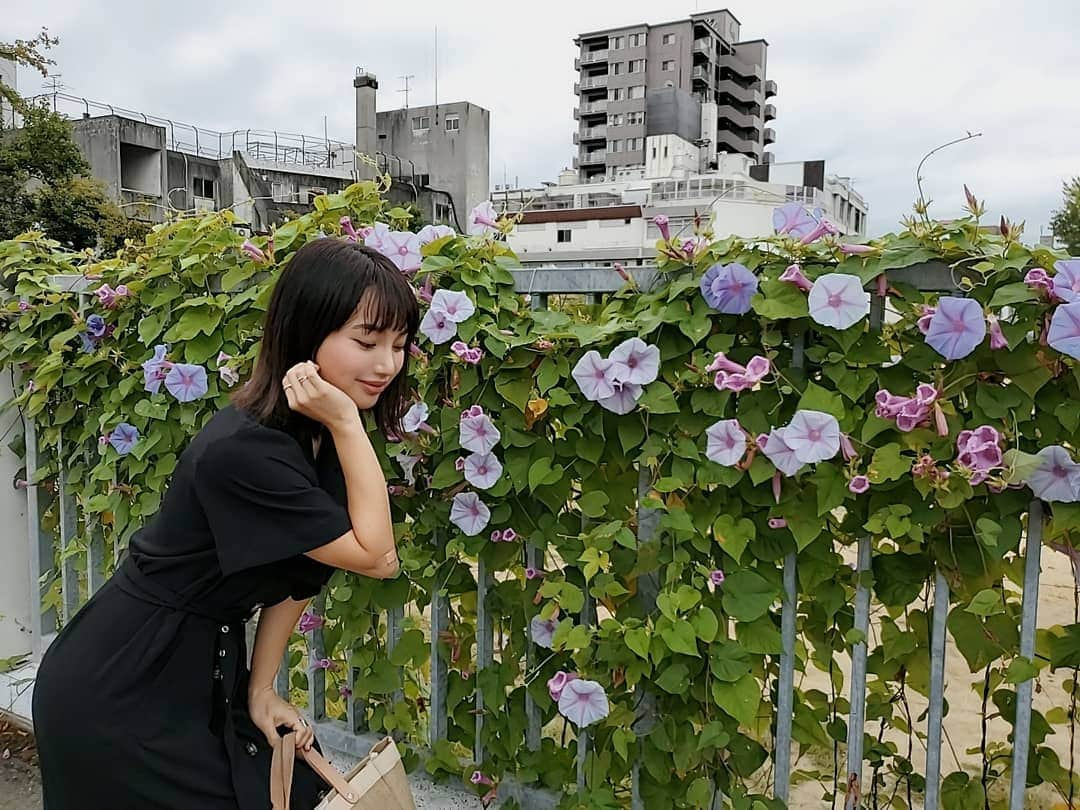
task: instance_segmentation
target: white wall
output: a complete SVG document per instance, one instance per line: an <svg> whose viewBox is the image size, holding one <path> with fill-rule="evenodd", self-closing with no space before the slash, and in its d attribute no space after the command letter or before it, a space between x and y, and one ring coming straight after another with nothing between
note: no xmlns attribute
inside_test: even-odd
<svg viewBox="0 0 1080 810"><path fill-rule="evenodd" d="M27 528L25 491L14 488L13 484L23 461L5 446L11 436L21 432L21 425L17 425L0 446L0 519L5 527L0 544L0 659L28 653L31 648L29 605L30 594L29 575L29 544ZM10 376L4 373L0 378L0 400L7 401L12 395ZM19 420L17 411L9 411L0 416L0 434L6 433L13 420Z"/></svg>
<svg viewBox="0 0 1080 810"><path fill-rule="evenodd" d="M773 163L769 169L769 183L797 186L804 186L804 162L786 162L784 163Z"/></svg>
<svg viewBox="0 0 1080 810"><path fill-rule="evenodd" d="M508 244L517 254L572 252L607 247L637 247L644 244L646 223L641 217L635 217L627 224L622 220L594 220L582 222L539 223L519 225L508 238ZM558 230L571 230L571 240L568 244L556 242Z"/></svg>
<svg viewBox="0 0 1080 810"><path fill-rule="evenodd" d="M646 159L645 172L646 178L667 178L684 174L696 174L700 166L700 149L677 135L671 134L646 137L645 152Z"/></svg>

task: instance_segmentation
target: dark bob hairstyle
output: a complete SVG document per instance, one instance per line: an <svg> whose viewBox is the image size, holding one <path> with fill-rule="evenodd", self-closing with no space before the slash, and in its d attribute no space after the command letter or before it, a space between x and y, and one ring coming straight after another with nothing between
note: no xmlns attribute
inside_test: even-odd
<svg viewBox="0 0 1080 810"><path fill-rule="evenodd" d="M402 370L385 389L372 410L377 427L388 437L402 432L400 423L408 404L408 348L413 344L419 325L419 308L412 286L389 259L377 251L344 239L328 237L309 241L292 256L278 278L268 306L260 351L250 381L233 397L236 406L252 414L259 422L301 436L316 436L323 428L290 409L281 383L289 368L313 359L324 340L351 320L365 295L370 292L368 321L376 331L401 331L408 337Z"/></svg>

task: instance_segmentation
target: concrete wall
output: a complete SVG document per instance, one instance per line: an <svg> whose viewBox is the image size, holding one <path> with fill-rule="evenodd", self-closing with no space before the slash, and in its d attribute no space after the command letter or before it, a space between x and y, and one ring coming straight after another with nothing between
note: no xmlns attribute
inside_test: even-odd
<svg viewBox="0 0 1080 810"><path fill-rule="evenodd" d="M72 121L73 138L84 157L90 165L93 177L104 183L107 195L114 201L119 201L121 188L119 122L118 118L107 116Z"/></svg>
<svg viewBox="0 0 1080 810"><path fill-rule="evenodd" d="M377 113L378 152L397 156L403 163L403 170L408 171L411 160L418 174L428 174L430 188L447 191L453 200L458 219L464 226L469 210L489 198L490 190L490 111L468 102L459 102L435 106L419 107ZM429 119L429 129L414 132L413 119L425 116ZM446 131L446 120L457 115L459 128L455 131Z"/></svg>
<svg viewBox="0 0 1080 810"><path fill-rule="evenodd" d="M701 150L693 144L676 135L666 134L647 137L645 152L646 156L645 173L646 178L663 178L696 173L700 170Z"/></svg>
<svg viewBox="0 0 1080 810"><path fill-rule="evenodd" d="M0 659L28 653L31 649L32 637L29 628L30 619L29 546L26 512L27 502L25 491L14 488L13 484L22 465L22 459L9 450L4 441L0 446L0 513L4 520L4 537L0 549ZM11 375L0 374L0 399L7 401L12 397ZM0 421L5 431L19 417L16 411L7 411ZM16 426L12 433L21 433L21 426Z"/></svg>
<svg viewBox="0 0 1080 810"><path fill-rule="evenodd" d="M662 88L650 91L647 97L646 122L646 132L647 136L671 134L677 135L688 142L701 138L701 105L691 94L677 88Z"/></svg>

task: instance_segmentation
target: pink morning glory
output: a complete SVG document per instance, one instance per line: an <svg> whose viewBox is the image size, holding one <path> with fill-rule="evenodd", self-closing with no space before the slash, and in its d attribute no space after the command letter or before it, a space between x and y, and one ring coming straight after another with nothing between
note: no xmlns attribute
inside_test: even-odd
<svg viewBox="0 0 1080 810"><path fill-rule="evenodd" d="M537 568L529 566L525 570L525 576L527 580L531 580L543 577L543 572Z"/></svg>
<svg viewBox="0 0 1080 810"><path fill-rule="evenodd" d="M792 451L799 462L808 464L827 460L835 456L839 450L840 442L840 429L837 419L830 414L812 410L799 410L794 416L784 432L783 441Z"/></svg>
<svg viewBox="0 0 1080 810"><path fill-rule="evenodd" d="M734 418L716 422L706 430L707 442L706 457L712 461L721 465L731 467L739 463L746 453L748 435Z"/></svg>
<svg viewBox="0 0 1080 810"><path fill-rule="evenodd" d="M1047 335L1047 344L1056 350L1075 359L1080 359L1080 297L1076 302L1058 305L1054 310Z"/></svg>
<svg viewBox="0 0 1080 810"><path fill-rule="evenodd" d="M324 657L316 660L312 664L312 669L318 669L330 671L335 671L339 668L337 663L328 658Z"/></svg>
<svg viewBox="0 0 1080 810"><path fill-rule="evenodd" d="M559 698L559 712L577 726L583 728L593 724L608 716L609 710L608 698L602 686L596 681L581 679L568 682L563 689Z"/></svg>
<svg viewBox="0 0 1080 810"><path fill-rule="evenodd" d="M303 613L299 621L298 628L301 633L307 633L323 626L325 622L321 616L308 611Z"/></svg>
<svg viewBox="0 0 1080 810"><path fill-rule="evenodd" d="M807 245L826 235L835 235L839 232L837 228L826 219L822 218L813 229L803 235L800 240L800 244Z"/></svg>
<svg viewBox="0 0 1080 810"><path fill-rule="evenodd" d="M448 319L456 323L460 323L465 321L475 313L475 306L466 293L459 291L445 290L441 289L434 293L431 304L431 309L444 313Z"/></svg>
<svg viewBox="0 0 1080 810"><path fill-rule="evenodd" d="M512 528L506 528L502 533L502 542L512 542L517 539L517 535L516 531Z"/></svg>
<svg viewBox="0 0 1080 810"><path fill-rule="evenodd" d="M1049 296L1053 290L1053 280L1044 268L1033 268L1027 272L1024 279L1024 283L1044 295Z"/></svg>
<svg viewBox="0 0 1080 810"><path fill-rule="evenodd" d="M869 314L870 308L870 294L863 289L862 283L858 276L840 273L828 273L818 278L814 283L808 297L809 314L814 321L822 325L842 330L851 327Z"/></svg>
<svg viewBox="0 0 1080 810"><path fill-rule="evenodd" d="M634 410L642 393L642 386L632 383L626 383L616 380L612 382L615 391L611 396L601 398L597 401L603 408L619 415L624 415Z"/></svg>
<svg viewBox="0 0 1080 810"><path fill-rule="evenodd" d="M125 297L129 294L128 288L124 285L119 285L116 289L112 289L108 284L104 284L95 291L100 303L107 309L114 309L118 304L118 299Z"/></svg>
<svg viewBox="0 0 1080 810"><path fill-rule="evenodd" d="M382 252L393 262L398 269L404 273L408 273L419 269L422 259L420 252L420 243L417 235L410 232L389 231L382 241Z"/></svg>
<svg viewBox="0 0 1080 810"><path fill-rule="evenodd" d="M926 342L947 360L956 360L967 356L980 344L986 335L986 321L980 304L976 300L949 296L944 296L939 299L937 308L930 320L929 327L926 334Z"/></svg>
<svg viewBox="0 0 1080 810"><path fill-rule="evenodd" d="M502 474L503 468L499 460L493 453L473 453L464 459L464 474L467 481L479 489L488 489L493 486Z"/></svg>
<svg viewBox="0 0 1080 810"><path fill-rule="evenodd" d="M480 236L497 232L499 228L497 221L498 215L491 201L485 201L471 210L468 219L468 233L473 236Z"/></svg>
<svg viewBox="0 0 1080 810"><path fill-rule="evenodd" d="M660 361L660 352L657 346L649 344L637 337L633 337L624 341L611 351L608 359L614 364L615 379L621 382L642 385L648 385L657 379Z"/></svg>
<svg viewBox="0 0 1080 810"><path fill-rule="evenodd" d="M784 528L788 526L786 519L774 517L768 519L768 526L772 529L776 530Z"/></svg>
<svg viewBox="0 0 1080 810"><path fill-rule="evenodd" d="M366 246L372 248L385 255L387 251L386 243L388 237L391 232L389 227L385 223L375 222L365 233L361 231Z"/></svg>
<svg viewBox="0 0 1080 810"><path fill-rule="evenodd" d="M962 430L957 438L958 463L974 472L970 482L975 486L986 479L990 471L1001 466L1003 457L1000 447L1001 437L999 432L991 425L983 425L974 430Z"/></svg>
<svg viewBox="0 0 1080 810"><path fill-rule="evenodd" d="M552 642L553 635L557 627L557 622L553 619L543 619L539 616L534 616L530 623L530 636L535 645L548 649L553 649Z"/></svg>
<svg viewBox="0 0 1080 810"><path fill-rule="evenodd" d="M738 392L754 388L770 371L771 365L768 359L760 355L753 357L746 367L742 367L726 358L722 353L718 353L713 362L705 370L711 371L719 368L714 379L714 384L717 389Z"/></svg>
<svg viewBox="0 0 1080 810"><path fill-rule="evenodd" d="M850 481L848 487L849 491L856 494L862 494L869 490L870 486L869 478L865 475L855 475Z"/></svg>
<svg viewBox="0 0 1080 810"><path fill-rule="evenodd" d="M845 461L849 461L856 458L857 454L850 437L843 432L840 437L840 446L842 455Z"/></svg>
<svg viewBox="0 0 1080 810"><path fill-rule="evenodd" d="M558 701L567 684L580 678L576 673L560 671L550 678L547 682L549 693L553 701Z"/></svg>
<svg viewBox="0 0 1080 810"><path fill-rule="evenodd" d="M349 241L358 242L361 237L355 229L351 219L348 215L340 217L339 223L343 232L347 237Z"/></svg>
<svg viewBox="0 0 1080 810"><path fill-rule="evenodd" d="M423 402L417 402L412 405L405 414L402 419L402 429L407 433L415 433L423 429L430 414L429 407Z"/></svg>
<svg viewBox="0 0 1080 810"><path fill-rule="evenodd" d="M426 225L417 234L419 241L421 245L426 245L443 238L455 236L455 231L450 226L444 225Z"/></svg>
<svg viewBox="0 0 1080 810"><path fill-rule="evenodd" d="M841 244L839 247L841 253L848 255L864 255L876 252L876 248L869 245L861 244Z"/></svg>
<svg viewBox="0 0 1080 810"><path fill-rule="evenodd" d="M483 356L483 351L478 348L471 348L462 341L455 341L450 348L452 353L454 354L466 363L475 365L479 363Z"/></svg>
<svg viewBox="0 0 1080 810"><path fill-rule="evenodd" d="M658 214L652 219L653 223L659 231L663 240L668 241L671 239L669 225L669 219L666 215Z"/></svg>
<svg viewBox="0 0 1080 810"><path fill-rule="evenodd" d="M1076 259L1070 260L1062 260L1055 262L1054 267L1056 272L1052 279L1052 292L1058 299L1070 303L1080 302L1080 260Z"/></svg>
<svg viewBox="0 0 1080 810"><path fill-rule="evenodd" d="M1041 460L1040 466L1031 474L1027 482L1033 493L1043 501L1071 503L1080 500L1080 466L1072 460L1067 449L1059 445L1044 447L1036 454Z"/></svg>
<svg viewBox="0 0 1080 810"><path fill-rule="evenodd" d="M420 324L419 328L420 332L430 339L434 345L440 345L452 339L457 333L457 324L443 311L432 307L425 315Z"/></svg>
<svg viewBox="0 0 1080 810"><path fill-rule="evenodd" d="M787 444L787 433L790 428L776 428L766 435L759 436L757 442L758 446L779 472L786 476L794 476L804 464L797 457L792 447Z"/></svg>
<svg viewBox="0 0 1080 810"><path fill-rule="evenodd" d="M727 358L724 352L717 352L713 360L705 369L706 373L721 370L730 373L746 373L747 368Z"/></svg>
<svg viewBox="0 0 1080 810"><path fill-rule="evenodd" d="M449 519L467 536L474 536L483 531L490 519L490 511L475 492L464 492L456 495L453 500Z"/></svg>
<svg viewBox="0 0 1080 810"><path fill-rule="evenodd" d="M164 379L164 384L167 390L180 402L189 402L201 398L207 393L208 387L207 374L205 369L202 365L186 364L174 364Z"/></svg>
<svg viewBox="0 0 1080 810"><path fill-rule="evenodd" d="M254 261L262 263L266 261L267 258L264 252L259 248L249 239L244 241L240 249Z"/></svg>
<svg viewBox="0 0 1080 810"><path fill-rule="evenodd" d="M481 784L487 786L491 786L495 784L490 778L484 775L481 771L478 770L473 772L470 778L470 782L473 784Z"/></svg>
<svg viewBox="0 0 1080 810"><path fill-rule="evenodd" d="M703 296L710 307L724 314L744 314L751 309L750 301L758 289L758 281L756 276L742 264L736 263L725 265L717 263L711 266L703 275L700 282L700 288Z"/></svg>
<svg viewBox="0 0 1080 810"><path fill-rule="evenodd" d="M411 485L415 484L415 468L421 459L420 456L403 453L399 453L395 457L402 469L406 482Z"/></svg>
<svg viewBox="0 0 1080 810"><path fill-rule="evenodd" d="M234 358L230 355L220 351L217 361L219 367L218 372L224 384L228 387L232 387L239 382L239 375L235 370L226 364L230 360Z"/></svg>
<svg viewBox="0 0 1080 810"><path fill-rule="evenodd" d="M778 281L793 284L803 291L808 292L813 288L813 284L805 275L798 264L790 264L779 277Z"/></svg>
<svg viewBox="0 0 1080 810"><path fill-rule="evenodd" d="M471 409L462 413L459 424L459 444L465 449L475 453L489 453L498 443L502 436L492 421L478 406L474 406L478 412Z"/></svg>
<svg viewBox="0 0 1080 810"><path fill-rule="evenodd" d="M791 234L800 239L818 225L818 221L806 210L804 206L796 202L790 202L773 210L772 218L774 229L778 234Z"/></svg>
<svg viewBox="0 0 1080 810"><path fill-rule="evenodd" d="M1005 337L997 316L993 314L987 314L987 321L989 326L990 342L990 348L994 350L1008 349L1008 343Z"/></svg>
<svg viewBox="0 0 1080 810"><path fill-rule="evenodd" d="M108 443L121 455L126 455L133 450L139 439L139 432L135 427L127 423L120 423L113 429L108 438Z"/></svg>
<svg viewBox="0 0 1080 810"><path fill-rule="evenodd" d="M171 362L164 359L168 346L159 343L155 348L153 357L142 364L144 375L144 387L147 392L157 394L167 375L168 371L172 366Z"/></svg>
<svg viewBox="0 0 1080 810"><path fill-rule="evenodd" d="M615 392L614 382L616 378L616 367L614 362L609 359L602 358L598 351L590 350L579 360L572 371L572 375L586 399L590 401L596 401L613 396Z"/></svg>
<svg viewBox="0 0 1080 810"><path fill-rule="evenodd" d="M717 569L710 572L709 579L711 584L716 587L722 586L726 578L724 573L721 569Z"/></svg>
<svg viewBox="0 0 1080 810"><path fill-rule="evenodd" d="M924 336L929 333L930 324L938 308L927 305L919 305L919 310L920 314L917 320L917 327Z"/></svg>

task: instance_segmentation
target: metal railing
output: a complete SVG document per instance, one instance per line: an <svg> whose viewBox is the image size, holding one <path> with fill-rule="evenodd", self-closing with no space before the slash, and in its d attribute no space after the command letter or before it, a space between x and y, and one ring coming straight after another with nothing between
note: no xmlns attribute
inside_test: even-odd
<svg viewBox="0 0 1080 810"><path fill-rule="evenodd" d="M66 444L61 430L56 453L62 462L54 489L40 483L26 485L29 546L30 621L35 659L39 657L54 635L58 624L71 620L81 605L103 585L109 568L120 555L120 548L108 549L100 532L81 517L65 463L83 452ZM867 695L867 645L870 617L871 538L865 535L858 540L854 624L859 640L852 648L846 768L847 810L861 806ZM773 793L786 803L791 785L797 616L800 611L797 554L789 551L782 562L781 631L774 744ZM940 801L942 728L949 584L941 569L934 571L930 650L925 809L937 810ZM591 303L623 288L623 281L612 268L513 269L516 291L530 296L533 309L547 308L550 295L583 295ZM318 737L328 748L358 756L366 753L376 736L368 730L367 705L358 698L348 700L346 722L327 717L325 670L308 668L307 706ZM430 595L430 645L431 663L429 743L433 746L448 737L447 695L450 662L440 646L440 638L449 628L449 596L436 589ZM1024 561L1020 654L1031 659L1034 651L1044 505L1036 498L1029 505ZM1024 805L1032 706L1032 680L1017 686L1009 809L1020 810ZM482 559L477 566L477 685L480 671L493 665L495 615L487 602L495 581ZM890 282L910 284L924 291L954 291L950 267L933 262L889 271ZM26 479L36 481L42 449L33 419L24 419ZM524 745L536 752L541 746L541 711L526 691ZM473 756L476 763L484 761L483 730L488 716L502 707L486 707L480 688L474 691L476 735ZM375 627L385 622L388 657L402 637L405 610L400 608L383 611ZM639 737L645 735L658 718L652 698L641 693L634 725ZM656 574L639 577L636 597L645 614L655 611ZM638 544L654 537L659 515L638 505ZM628 268L640 290L652 289L663 277L654 267ZM304 635L309 662L325 656L323 629L317 627ZM584 787L586 758L591 747L591 732L583 731L578 739L578 786ZM795 367L804 367L807 347L806 333L795 329L790 336ZM60 578L60 616L42 606L43 589ZM871 330L881 330L886 300L872 291ZM522 551L523 565L541 568L541 549L528 544ZM652 470L642 466L638 472L638 494L642 499L652 483ZM588 595L578 623L596 625L596 609ZM288 655L276 683L283 696L290 691ZM635 766L632 782L632 808L644 808ZM60 519L54 530L43 519L45 508L55 504ZM535 646L528 644L526 670L534 670L539 662ZM541 806L544 792L529 787L530 806ZM85 281L59 280L66 289L86 289ZM350 688L355 686L358 671L350 666L345 679ZM312 608L319 613L325 603L318 598ZM447 541L445 534L437 540L441 548Z"/></svg>

